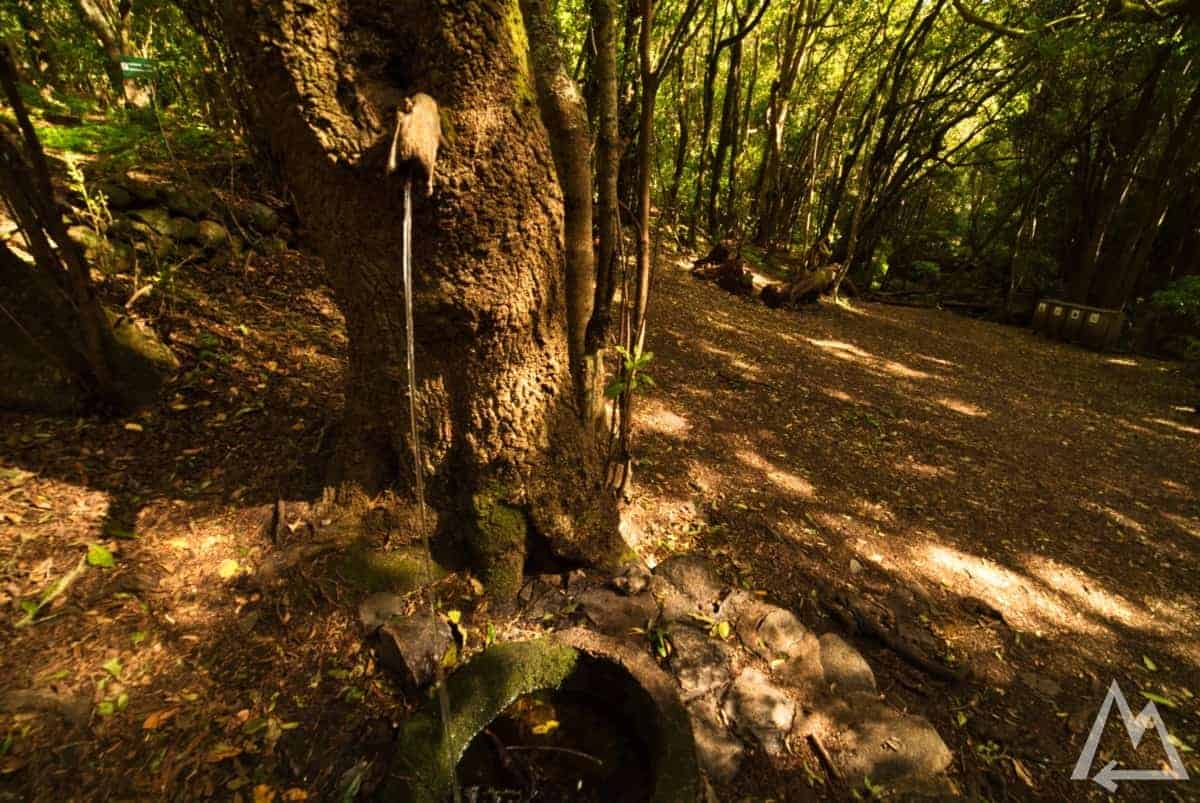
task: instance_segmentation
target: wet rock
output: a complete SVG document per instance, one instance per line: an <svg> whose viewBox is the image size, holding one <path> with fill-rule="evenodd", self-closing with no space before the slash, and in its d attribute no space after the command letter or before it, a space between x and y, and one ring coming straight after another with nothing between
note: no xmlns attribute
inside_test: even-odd
<svg viewBox="0 0 1200 803"><path fill-rule="evenodd" d="M226 228L215 221L203 220L196 224L196 242L206 248L215 249L230 245L230 235Z"/></svg>
<svg viewBox="0 0 1200 803"><path fill-rule="evenodd" d="M695 700L687 706L694 736L697 755L701 766L710 778L719 783L729 782L737 773L746 754L744 743L730 732L723 721L717 703L711 699Z"/></svg>
<svg viewBox="0 0 1200 803"><path fill-rule="evenodd" d="M768 754L778 756L786 751L786 738L792 728L796 707L790 696L759 670L751 667L743 670L730 688L725 698L723 709L726 719L733 723L735 730L757 741Z"/></svg>
<svg viewBox="0 0 1200 803"><path fill-rule="evenodd" d="M664 579L693 600L698 607L710 615L714 612L724 586L711 562L697 555L683 554L671 556L658 565L653 572L656 576Z"/></svg>
<svg viewBox="0 0 1200 803"><path fill-rule="evenodd" d="M369 633L373 633L380 627L394 618L405 614L407 607L404 597L396 594L385 592L377 592L365 598L359 607L359 619L364 629Z"/></svg>
<svg viewBox="0 0 1200 803"><path fill-rule="evenodd" d="M834 633L826 633L819 638L820 656L825 683L841 694L856 692L874 693L877 687L874 675L869 665L859 652Z"/></svg>
<svg viewBox="0 0 1200 803"><path fill-rule="evenodd" d="M379 628L377 651L380 663L395 673L404 685L413 689L424 687L435 677L437 667L453 644L453 640L448 624L440 617L431 616L428 610L407 616L393 617Z"/></svg>
<svg viewBox="0 0 1200 803"><path fill-rule="evenodd" d="M596 588L582 592L577 600L583 613L600 631L613 636L628 636L634 628L645 628L658 616L658 606L652 596L647 594L632 596L626 596L606 588Z"/></svg>
<svg viewBox="0 0 1200 803"><path fill-rule="evenodd" d="M672 647L669 664L682 689L682 696L685 701L700 697L727 684L731 677L730 663L731 652L724 643L695 628L678 626L670 629L669 636Z"/></svg>
<svg viewBox="0 0 1200 803"><path fill-rule="evenodd" d="M950 765L952 754L932 725L922 717L899 712L869 694L851 694L828 711L826 725L832 730L822 735L822 741L843 778L853 787L861 786L869 776L873 784L891 786L905 784L911 788L921 781L927 786Z"/></svg>

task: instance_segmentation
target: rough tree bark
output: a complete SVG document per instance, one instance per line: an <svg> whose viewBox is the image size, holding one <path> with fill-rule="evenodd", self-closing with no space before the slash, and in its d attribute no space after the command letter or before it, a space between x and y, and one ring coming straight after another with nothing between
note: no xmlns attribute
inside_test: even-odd
<svg viewBox="0 0 1200 803"><path fill-rule="evenodd" d="M445 146L433 195L414 194L416 402L431 496L444 534L460 533L471 565L495 594L508 597L519 588L527 535L540 535L561 558L611 566L622 552L611 497L600 492L596 461L578 409L569 371L561 197L530 71L527 35L517 0L431 5L420 0L355 0L294 5L245 0L224 15L227 38L243 64L263 121L302 215L324 260L347 323L349 350L344 414L331 480L345 500L410 482L401 272L402 176L383 176L393 110L404 96L423 90L440 103Z"/></svg>

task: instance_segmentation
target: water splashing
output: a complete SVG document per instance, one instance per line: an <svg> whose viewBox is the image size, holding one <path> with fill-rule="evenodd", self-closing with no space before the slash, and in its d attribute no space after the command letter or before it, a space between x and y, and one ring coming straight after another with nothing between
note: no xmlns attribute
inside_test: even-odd
<svg viewBox="0 0 1200 803"><path fill-rule="evenodd" d="M419 438L415 398L416 389L413 309L412 248L412 218L411 179L406 179L404 186L404 214L402 230L402 279L404 291L407 390L410 425L410 440L414 465L414 487L418 510L418 522L425 554L432 556L428 533L422 457ZM450 738L447 732L449 719L449 699L445 684L443 663L439 660L436 666L435 680L439 702L444 741L447 747L447 764L453 767L454 759L449 753ZM426 585L431 618L436 628L437 622L437 599L432 568L426 563L427 570ZM460 803L460 793L456 771L451 771L453 803Z"/></svg>

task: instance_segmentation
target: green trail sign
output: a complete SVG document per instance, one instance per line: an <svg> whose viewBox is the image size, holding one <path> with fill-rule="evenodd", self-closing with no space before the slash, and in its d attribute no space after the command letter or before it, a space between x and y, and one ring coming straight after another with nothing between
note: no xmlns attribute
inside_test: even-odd
<svg viewBox="0 0 1200 803"><path fill-rule="evenodd" d="M125 78L148 76L153 75L156 70L155 64L153 59L129 56L122 55L120 62L122 73Z"/></svg>

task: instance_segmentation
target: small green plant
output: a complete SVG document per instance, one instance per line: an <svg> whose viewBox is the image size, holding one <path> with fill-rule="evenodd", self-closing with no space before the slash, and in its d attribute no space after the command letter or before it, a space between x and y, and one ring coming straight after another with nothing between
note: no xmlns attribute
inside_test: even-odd
<svg viewBox="0 0 1200 803"><path fill-rule="evenodd" d="M114 252L108 242L108 233L113 221L113 217L108 207L108 200L102 191L89 188L79 161L74 158L68 158L66 162L70 189L77 193L83 199L84 207L81 213L82 222L94 233L95 247L88 249L102 272L107 273L113 272Z"/></svg>
<svg viewBox="0 0 1200 803"><path fill-rule="evenodd" d="M623 395L627 390L631 395L647 388L654 388L656 384L653 379L645 370L652 360L654 356L653 352L646 352L638 351L634 354L620 345L616 349L622 360L622 368L617 377L606 387L605 396L611 399Z"/></svg>

